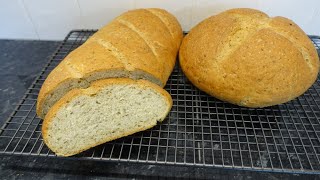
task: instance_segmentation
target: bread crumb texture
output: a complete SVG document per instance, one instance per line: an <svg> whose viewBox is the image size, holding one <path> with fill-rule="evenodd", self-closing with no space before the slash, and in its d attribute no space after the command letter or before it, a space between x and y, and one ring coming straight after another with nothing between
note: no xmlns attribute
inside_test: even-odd
<svg viewBox="0 0 320 180"><path fill-rule="evenodd" d="M150 128L156 125L158 121L163 121L171 108L172 102L170 95L164 89L145 81L140 81L136 82L132 80L119 78L120 79L111 79L98 81L92 86L86 89L74 89L67 94L52 107L45 119L42 131L44 140L48 147L58 155L65 156L73 155L100 144Z"/></svg>

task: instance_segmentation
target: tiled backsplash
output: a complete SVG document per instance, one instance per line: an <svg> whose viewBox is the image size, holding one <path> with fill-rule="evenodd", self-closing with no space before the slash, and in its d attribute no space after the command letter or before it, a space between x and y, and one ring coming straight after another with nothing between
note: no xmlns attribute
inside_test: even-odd
<svg viewBox="0 0 320 180"><path fill-rule="evenodd" d="M295 21L307 34L320 35L320 0L309 0L307 1L297 0L205 0L114 0L0 0L0 20L1 24L0 33L0 39L30 39L53 40L62 40L71 29L98 29L120 14L130 9L149 7L156 7L163 8L174 14L178 18L184 30L188 30L193 26L208 16L216 14L227 9L239 7L248 7L262 10L272 16L285 16Z"/></svg>

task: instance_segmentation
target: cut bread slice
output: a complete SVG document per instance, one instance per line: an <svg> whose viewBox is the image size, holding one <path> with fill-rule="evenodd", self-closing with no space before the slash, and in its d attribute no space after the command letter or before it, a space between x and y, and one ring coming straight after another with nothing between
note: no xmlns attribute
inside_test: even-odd
<svg viewBox="0 0 320 180"><path fill-rule="evenodd" d="M148 129L154 126L159 122L163 121L169 112L172 106L172 99L168 92L157 85L145 80L134 80L127 78L112 78L93 82L89 88L83 89L74 89L70 91L53 106L45 117L42 129L42 133L45 144L54 152L60 156L71 156L93 147L115 139Z"/></svg>

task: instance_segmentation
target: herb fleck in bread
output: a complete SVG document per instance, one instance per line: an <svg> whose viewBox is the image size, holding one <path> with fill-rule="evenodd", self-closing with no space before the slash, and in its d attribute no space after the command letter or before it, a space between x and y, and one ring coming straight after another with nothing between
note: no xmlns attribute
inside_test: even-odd
<svg viewBox="0 0 320 180"><path fill-rule="evenodd" d="M81 46L72 52L49 74L42 87L39 93L37 104L37 113L40 118L44 118L49 109L63 96L69 91L75 88L85 88L89 86L92 81L108 78L119 77L126 77L134 79L145 79L158 85L164 87L173 69L180 44L183 36L181 28L179 23L174 16L164 10L152 8L150 9L140 9L128 11L115 19L96 33Z"/></svg>
<svg viewBox="0 0 320 180"><path fill-rule="evenodd" d="M272 18L260 11L251 9L232 9L206 19L193 28L190 32L183 40L180 50L180 64L183 71L191 82L200 89L217 98L237 105L249 107L264 107L284 103L293 99L304 93L315 81L317 77L319 69L319 59L316 51L312 43L305 33L291 20L281 17L276 17Z"/></svg>
<svg viewBox="0 0 320 180"><path fill-rule="evenodd" d="M163 89L157 85L145 80L134 80L127 78L112 78L93 82L89 88L83 89L74 89L70 91L52 107L46 116L42 128L42 132L44 141L48 147L58 155L63 156L70 156L76 154L103 143L144 130L148 129L154 126L159 122L163 121L169 112L172 106L172 100L170 95Z"/></svg>

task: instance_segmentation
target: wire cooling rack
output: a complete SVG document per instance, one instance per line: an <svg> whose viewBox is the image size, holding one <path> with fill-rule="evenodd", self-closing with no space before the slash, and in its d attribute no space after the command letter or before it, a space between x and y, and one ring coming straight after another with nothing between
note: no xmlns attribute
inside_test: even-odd
<svg viewBox="0 0 320 180"><path fill-rule="evenodd" d="M190 84L177 65L167 84L166 89L173 97L173 108L164 122L151 129L101 145L75 156L69 158L108 161L122 161L161 164L170 164L219 167L260 171L320 174L320 77L315 83L304 95L286 104L265 108L252 109L235 106L218 100L200 91ZM55 154L48 149L44 143L41 134L42 121L36 117L35 106L38 93L41 86L49 72L72 50L76 48L89 38L95 31L87 30L71 31L38 77L27 91L15 110L0 130L0 154L53 157L57 158ZM320 38L315 36L309 36L319 52Z"/></svg>

